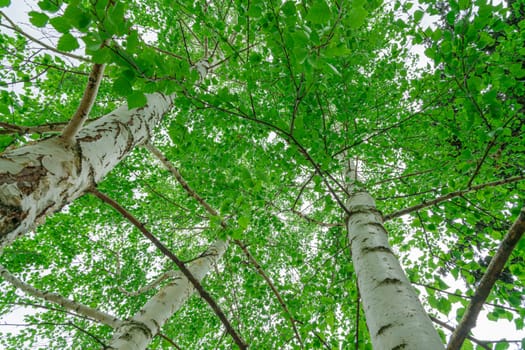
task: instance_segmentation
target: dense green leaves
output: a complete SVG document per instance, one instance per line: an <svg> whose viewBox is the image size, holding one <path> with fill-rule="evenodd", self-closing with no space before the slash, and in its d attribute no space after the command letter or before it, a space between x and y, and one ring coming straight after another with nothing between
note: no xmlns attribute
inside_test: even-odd
<svg viewBox="0 0 525 350"><path fill-rule="evenodd" d="M83 54L86 62L46 51L23 36L0 34L0 52L5 61L0 69L0 116L0 150L56 134L77 108L93 62L108 65L90 118L98 117L126 102L131 109L145 106L147 92L174 93L174 108L154 131L153 141L177 168L193 190L220 214L213 217L144 149L137 149L97 186L129 210L184 262L197 258L216 237L238 239L246 245L275 290L241 249L234 244L203 284L254 349L319 348L371 348L358 295L344 228L344 212L337 200L346 200L342 174L347 157L359 157L362 179L359 185L372 193L384 215L465 190L459 195L387 222L390 242L430 313L440 320L455 320L462 315L496 248L523 204L525 151L524 84L523 8L480 1L393 3L392 9L378 1L187 1L92 2L41 0L28 14L31 25L55 33L57 51ZM137 291L173 267L126 220L88 194L6 249L0 260L12 273L43 290L56 292L123 318L131 317L161 286L132 297L127 292ZM3 296L0 310L5 316L19 304L30 305L26 322L47 325L23 329L22 333L1 337L5 348L22 348L43 339L52 348L66 348L71 340L78 348L97 348L111 337L111 329L58 310L53 305L16 293L11 285L1 281ZM195 297L162 328L162 333L183 349L233 348L219 321L201 299ZM518 330L524 327L525 244L521 240L488 299L488 320L511 320ZM169 341L156 337L150 348L167 347ZM472 190L476 186L504 179L509 182ZM414 61L415 50L427 56Z"/></svg>

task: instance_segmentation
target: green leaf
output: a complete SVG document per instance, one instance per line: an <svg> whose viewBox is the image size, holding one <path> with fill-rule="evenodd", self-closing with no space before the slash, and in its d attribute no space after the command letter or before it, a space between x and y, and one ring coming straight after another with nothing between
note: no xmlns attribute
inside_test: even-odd
<svg viewBox="0 0 525 350"><path fill-rule="evenodd" d="M70 33L66 33L58 40L58 44L57 46L58 50L68 52L72 51L80 47L78 42L76 38L72 35Z"/></svg>
<svg viewBox="0 0 525 350"><path fill-rule="evenodd" d="M424 16L424 12L420 10L416 10L414 13L414 21L417 23L419 23L423 17Z"/></svg>
<svg viewBox="0 0 525 350"><path fill-rule="evenodd" d="M127 97L131 95L133 92L132 86L130 82L127 78L123 77L119 77L114 81L113 86L113 91L118 94L118 95Z"/></svg>
<svg viewBox="0 0 525 350"><path fill-rule="evenodd" d="M0 114L2 114L6 115L10 114L10 111L7 105L2 103L0 105Z"/></svg>
<svg viewBox="0 0 525 350"><path fill-rule="evenodd" d="M136 91L127 97L127 101L128 107L129 109L136 108L144 107L147 103L148 102L146 97L143 92Z"/></svg>
<svg viewBox="0 0 525 350"><path fill-rule="evenodd" d="M469 8L470 6L470 0L459 0L459 6L460 10L465 10Z"/></svg>
<svg viewBox="0 0 525 350"><path fill-rule="evenodd" d="M11 0L0 0L0 7L6 7L10 6L11 2Z"/></svg>
<svg viewBox="0 0 525 350"><path fill-rule="evenodd" d="M34 11L30 11L28 14L30 18L29 17L30 23L31 23L37 27L44 27L48 22L49 18L46 14Z"/></svg>
<svg viewBox="0 0 525 350"><path fill-rule="evenodd" d="M355 7L353 7L349 15L349 24L352 28L356 29L362 26L365 22L368 15L368 11L363 7L359 6Z"/></svg>
<svg viewBox="0 0 525 350"><path fill-rule="evenodd" d="M138 32L135 30L134 30L130 32L131 33L127 36L126 43L126 48L128 53L134 53L137 49L139 45L139 41Z"/></svg>
<svg viewBox="0 0 525 350"><path fill-rule="evenodd" d="M522 68L522 64L520 63L516 63L518 64L512 64L509 68L509 70L515 78L520 79L524 77L525 77L525 69Z"/></svg>
<svg viewBox="0 0 525 350"><path fill-rule="evenodd" d="M231 238L235 240L238 240L243 238L244 229L240 228L236 228L231 231Z"/></svg>
<svg viewBox="0 0 525 350"><path fill-rule="evenodd" d="M329 47L322 53L327 57L337 57L348 56L351 52L351 50L344 46L339 46L337 47Z"/></svg>
<svg viewBox="0 0 525 350"><path fill-rule="evenodd" d="M57 12L60 8L60 3L56 1L44 0L38 2L38 5L42 10L53 13Z"/></svg>
<svg viewBox="0 0 525 350"><path fill-rule="evenodd" d="M55 17L50 19L49 21L52 26L59 32L64 34L69 32L71 30L72 26L70 22L65 17L61 16L59 17Z"/></svg>
<svg viewBox="0 0 525 350"><path fill-rule="evenodd" d="M238 224L242 229L246 229L250 223L250 218L248 217L243 216L238 219Z"/></svg>
<svg viewBox="0 0 525 350"><path fill-rule="evenodd" d="M330 8L324 0L315 0L315 1L309 10L306 19L316 24L322 24L328 22L331 16Z"/></svg>
<svg viewBox="0 0 525 350"><path fill-rule="evenodd" d="M260 18L262 14L262 8L256 5L252 5L251 7L250 5L248 12L247 11L248 16L252 17L253 18Z"/></svg>
<svg viewBox="0 0 525 350"><path fill-rule="evenodd" d="M294 2L292 1L288 1L284 3L281 8L282 12L287 16L292 16L296 14L296 6Z"/></svg>
<svg viewBox="0 0 525 350"><path fill-rule="evenodd" d="M70 4L66 9L64 13L64 17L68 19L72 26L82 31L86 31L91 23L91 18L84 10L79 7L74 5L75 4Z"/></svg>

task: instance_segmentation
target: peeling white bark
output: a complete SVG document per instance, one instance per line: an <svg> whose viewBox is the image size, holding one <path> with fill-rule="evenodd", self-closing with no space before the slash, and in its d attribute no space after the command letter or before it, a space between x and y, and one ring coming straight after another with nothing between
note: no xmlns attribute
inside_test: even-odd
<svg viewBox="0 0 525 350"><path fill-rule="evenodd" d="M0 249L45 220L47 216L57 211L83 194L89 187L98 182L124 158L137 145L149 140L152 131L165 113L171 108L173 97L157 93L147 96L148 104L144 107L130 110L124 106L84 127L78 134L74 144L69 145L59 136L36 142L4 153L0 155Z"/></svg>
<svg viewBox="0 0 525 350"><path fill-rule="evenodd" d="M388 242L387 233L383 226L382 217L376 207L375 200L365 191L355 191L351 183L349 187L351 195L347 203L349 214L347 224L348 235L351 246L352 259L357 278L360 293L367 324L374 349L383 350L417 350L421 349L430 350L443 350L444 346L430 319L423 308L414 290L401 267ZM350 177L354 182L357 176L354 166L349 169Z"/></svg>
<svg viewBox="0 0 525 350"><path fill-rule="evenodd" d="M115 331L112 341L110 343L110 348L122 350L141 350L146 349L152 338L157 334L168 319L183 306L195 290L190 281L178 270L174 281L164 287L154 296L129 320L123 322L121 327ZM227 242L218 239L206 252L203 256L189 264L188 268L192 275L200 282L211 269L221 258L227 248Z"/></svg>

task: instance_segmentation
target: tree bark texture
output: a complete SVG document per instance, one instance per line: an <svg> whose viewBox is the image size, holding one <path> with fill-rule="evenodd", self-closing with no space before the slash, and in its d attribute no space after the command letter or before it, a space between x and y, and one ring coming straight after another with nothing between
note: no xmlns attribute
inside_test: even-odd
<svg viewBox="0 0 525 350"><path fill-rule="evenodd" d="M149 140L153 129L172 105L172 97L157 93L148 95L148 103L145 107L129 110L126 105L84 127L78 134L73 144L66 143L60 136L48 138L13 150L9 150L0 155L0 248L32 229L49 215L57 211L83 194L87 189L100 181L137 145Z"/></svg>
<svg viewBox="0 0 525 350"><path fill-rule="evenodd" d="M146 349L151 340L160 330L165 323L174 313L178 311L195 291L193 284L185 276L182 272L178 271L173 281L165 286L155 295L129 320L123 322L121 327L115 331L114 336L110 344L110 348L122 350L141 350ZM200 282L210 270L221 258L227 248L227 242L218 239L206 252L202 257L194 261L188 265L188 269L195 278Z"/></svg>
<svg viewBox="0 0 525 350"><path fill-rule="evenodd" d="M348 237L351 244L351 253L367 323L373 347L379 350L395 349L412 350L424 349L429 350L443 350L444 346L430 319L423 308L413 288L404 273L388 242L387 233L383 226L381 213L376 209L375 200L366 192L356 192L351 194L346 206L350 213L347 220Z"/></svg>

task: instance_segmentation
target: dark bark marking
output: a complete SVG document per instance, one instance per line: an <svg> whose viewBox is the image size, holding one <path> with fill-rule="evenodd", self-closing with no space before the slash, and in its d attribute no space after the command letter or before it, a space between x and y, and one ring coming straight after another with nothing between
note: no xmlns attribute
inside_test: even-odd
<svg viewBox="0 0 525 350"><path fill-rule="evenodd" d="M17 228L27 215L27 212L22 211L20 207L11 206L0 204L0 216L2 219L0 222L0 238Z"/></svg>
<svg viewBox="0 0 525 350"><path fill-rule="evenodd" d="M129 153L134 146L134 135L129 126L129 125L123 122L117 120L116 123L118 127L118 134L121 134L122 132L121 128L125 129L127 131L128 135L126 143L126 147L125 147L123 155ZM133 118L130 119L133 120Z"/></svg>
<svg viewBox="0 0 525 350"><path fill-rule="evenodd" d="M364 247L362 250L362 255L370 253L379 252L387 253L393 255L393 254L392 250L388 247L384 246L377 246L373 247ZM364 239L363 242L365 241Z"/></svg>
<svg viewBox="0 0 525 350"><path fill-rule="evenodd" d="M368 214L372 213L377 214L382 218L383 216L381 212L375 206L367 205L357 205L350 208L349 209L349 215L350 217L356 214Z"/></svg>
<svg viewBox="0 0 525 350"><path fill-rule="evenodd" d="M401 280L393 278L387 278L383 280L378 284L381 285L391 285L393 284L398 285L402 285L403 283Z"/></svg>
<svg viewBox="0 0 525 350"><path fill-rule="evenodd" d="M376 335L380 335L389 328L390 328L394 325L390 324L388 324L383 326L377 331Z"/></svg>
<svg viewBox="0 0 525 350"><path fill-rule="evenodd" d="M37 166L27 166L23 168L20 172L16 174L6 173L0 174L0 184L9 184L16 183L18 188L24 195L28 195L35 189L41 178L47 174L47 170L41 165Z"/></svg>
<svg viewBox="0 0 525 350"><path fill-rule="evenodd" d="M103 137L102 136L101 133L98 133L94 135L88 135L78 138L78 142L87 142L85 143L93 142L98 140Z"/></svg>
<svg viewBox="0 0 525 350"><path fill-rule="evenodd" d="M147 337L151 339L153 336L150 329L144 324L140 322L132 321L126 321L124 327L128 328L127 329L126 333L122 336L120 337L126 339L131 339L130 332L130 330L135 329L137 329L144 333Z"/></svg>

